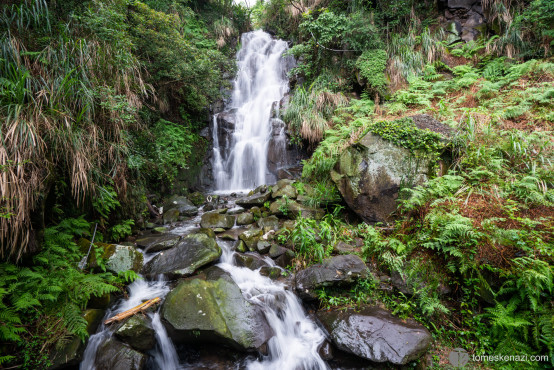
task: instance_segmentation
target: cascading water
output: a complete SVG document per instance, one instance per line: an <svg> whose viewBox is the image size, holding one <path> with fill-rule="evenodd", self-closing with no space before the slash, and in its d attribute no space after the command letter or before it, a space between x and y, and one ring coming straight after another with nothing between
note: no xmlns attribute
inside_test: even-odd
<svg viewBox="0 0 554 370"><path fill-rule="evenodd" d="M233 258L234 253L226 243L220 243L223 250L221 262L218 266L228 272L239 287L246 299L262 308L268 322L275 334L268 342L268 348L269 354L260 361L253 361L247 364L247 368L251 370L265 370L328 369L327 365L321 358L318 352L319 347L325 339L323 332L307 317L299 300L291 291L285 289L284 285L260 274L259 270L254 271L244 267L239 267L235 265ZM274 267L274 262L268 257L265 261Z"/></svg>
<svg viewBox="0 0 554 370"><path fill-rule="evenodd" d="M282 57L288 46L285 41L274 39L268 34L260 30L243 34L241 39L242 47L237 56L238 73L234 83L233 94L223 113L214 116L212 131L214 147L213 152L213 173L217 191L237 191L251 189L270 180L268 166L268 151L274 130L277 136L281 135L279 124L279 120L271 119L275 104L280 102L289 89L287 73L294 64L294 57ZM285 140L280 140L272 145L285 145ZM227 117L225 124L221 124L220 120L223 116ZM275 152L284 151L284 148L274 148Z"/></svg>

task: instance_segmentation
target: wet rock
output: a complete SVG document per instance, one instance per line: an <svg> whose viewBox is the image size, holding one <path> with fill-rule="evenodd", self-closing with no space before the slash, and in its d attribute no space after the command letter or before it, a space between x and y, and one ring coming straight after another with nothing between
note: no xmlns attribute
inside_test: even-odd
<svg viewBox="0 0 554 370"><path fill-rule="evenodd" d="M217 235L217 237L224 240L228 240L237 241L239 237L239 235L243 233L246 229L244 228L232 228L222 233Z"/></svg>
<svg viewBox="0 0 554 370"><path fill-rule="evenodd" d="M275 260L276 265L280 266L282 268L286 268L291 265L293 258L294 260L295 255L293 251L289 250L288 250L276 259Z"/></svg>
<svg viewBox="0 0 554 370"><path fill-rule="evenodd" d="M253 228L243 232L240 236L239 234L239 239L243 241L248 249L252 251L254 251L257 242L263 234L263 232L261 229Z"/></svg>
<svg viewBox="0 0 554 370"><path fill-rule="evenodd" d="M235 249L239 252L244 253L248 251L248 248L244 242L245 241L239 240L236 245Z"/></svg>
<svg viewBox="0 0 554 370"><path fill-rule="evenodd" d="M261 254L265 254L268 253L271 247L271 244L268 242L263 240L259 240L256 245L257 252Z"/></svg>
<svg viewBox="0 0 554 370"><path fill-rule="evenodd" d="M180 212L176 209L170 209L168 210L164 210L163 217L163 223L166 224L170 224L179 221Z"/></svg>
<svg viewBox="0 0 554 370"><path fill-rule="evenodd" d="M270 194L271 193L268 192L264 193L256 193L250 196L245 197L237 200L236 203L238 205L245 208L250 208L254 206L262 207L266 201L267 202L270 198Z"/></svg>
<svg viewBox="0 0 554 370"><path fill-rule="evenodd" d="M181 238L179 235L168 233L163 234L143 236L137 239L136 243L138 247L143 248L145 253L150 253L159 251L171 248L176 245Z"/></svg>
<svg viewBox="0 0 554 370"><path fill-rule="evenodd" d="M254 218L254 219L258 219L262 217L261 210L259 207L255 206L251 208L250 211L253 214Z"/></svg>
<svg viewBox="0 0 554 370"><path fill-rule="evenodd" d="M219 234L224 232L227 231L223 228L217 227L219 228L215 228L213 229L214 233Z"/></svg>
<svg viewBox="0 0 554 370"><path fill-rule="evenodd" d="M192 279L182 282L168 294L162 307L161 314L165 322L169 336L176 342L195 343L220 343L243 351L255 351L268 341L272 333L263 313L259 307L250 303L244 298L240 289L234 282L221 277L215 280Z"/></svg>
<svg viewBox="0 0 554 370"><path fill-rule="evenodd" d="M272 230L276 231L277 230L279 229L279 219L275 216L268 216L270 217L266 217L259 219L257 223L260 228L266 233Z"/></svg>
<svg viewBox="0 0 554 370"><path fill-rule="evenodd" d="M248 212L246 213L244 213L237 215L237 225L245 225L252 224L254 221L254 217L252 213Z"/></svg>
<svg viewBox="0 0 554 370"><path fill-rule="evenodd" d="M135 315L128 319L114 334L123 342L128 344L135 349L141 351L147 351L154 348L156 343L155 332L152 327L150 319L146 316L138 314L140 315Z"/></svg>
<svg viewBox="0 0 554 370"><path fill-rule="evenodd" d="M403 365L415 360L422 356L430 346L432 338L427 329L413 320L402 320L394 316L388 311L378 307L366 307L358 311L350 310L344 311L340 310L320 311L316 314L322 326L327 332L334 345L344 351L375 362L389 362L399 365Z"/></svg>
<svg viewBox="0 0 554 370"><path fill-rule="evenodd" d="M154 227L151 232L153 233L151 234L163 234L167 232L168 231L168 227L163 226L161 227Z"/></svg>
<svg viewBox="0 0 554 370"><path fill-rule="evenodd" d="M202 215L201 220L201 226L204 228L220 228L229 229L233 227L235 223L235 216L232 216L215 212L207 212Z"/></svg>
<svg viewBox="0 0 554 370"><path fill-rule="evenodd" d="M298 272L296 276L296 288L300 297L304 299L316 299L315 290L322 287L339 285L353 282L359 278L364 278L368 276L368 270L365 264L361 258L355 255L344 255L329 258L324 260L321 264L314 265Z"/></svg>
<svg viewBox="0 0 554 370"><path fill-rule="evenodd" d="M230 209L228 210L227 214L230 215L237 215L242 213L246 211L245 210L243 207L237 206Z"/></svg>
<svg viewBox="0 0 554 370"><path fill-rule="evenodd" d="M147 356L133 349L129 346L117 340L112 337L102 344L98 349L95 361L95 368L98 370L141 370L145 368Z"/></svg>
<svg viewBox="0 0 554 370"><path fill-rule="evenodd" d="M320 356L323 360L329 360L333 358L333 353L331 344L326 340L319 346L318 352Z"/></svg>
<svg viewBox="0 0 554 370"><path fill-rule="evenodd" d="M260 270L260 274L263 276L269 277L270 279L275 280L281 277L281 269L277 267L266 266L262 266Z"/></svg>
<svg viewBox="0 0 554 370"><path fill-rule="evenodd" d="M198 228L198 233L201 233L206 235L211 238L215 239L216 238L216 234L215 234L214 230L213 230L209 228L200 228L199 230Z"/></svg>
<svg viewBox="0 0 554 370"><path fill-rule="evenodd" d="M251 270L256 270L260 268L268 265L266 261L260 256L255 254L250 253L244 254L239 253L235 253L234 258L235 264L240 267L245 267Z"/></svg>
<svg viewBox="0 0 554 370"><path fill-rule="evenodd" d="M277 244L273 244L269 250L269 254L271 258L275 258L274 259L286 253L287 253L288 249L281 246Z"/></svg>
<svg viewBox="0 0 554 370"><path fill-rule="evenodd" d="M190 194L187 197L194 206L198 207L205 203L206 201L206 196L203 194L197 191Z"/></svg>
<svg viewBox="0 0 554 370"><path fill-rule="evenodd" d="M160 253L145 265L142 270L142 274L148 276L152 276L160 274L165 274L171 276L185 276L193 274L199 268L217 260L220 256L222 252L214 239L200 233L198 234L192 234L185 237L173 248Z"/></svg>

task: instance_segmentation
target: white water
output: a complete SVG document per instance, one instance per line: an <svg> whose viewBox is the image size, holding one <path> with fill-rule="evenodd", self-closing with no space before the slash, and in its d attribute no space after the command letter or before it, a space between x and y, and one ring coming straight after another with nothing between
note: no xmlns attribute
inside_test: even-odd
<svg viewBox="0 0 554 370"><path fill-rule="evenodd" d="M271 117L273 104L280 101L289 90L287 73L291 66L293 61L292 57L283 58L283 53L288 49L287 42L280 40L275 40L268 34L259 30L243 34L241 39L242 47L237 56L238 73L234 83L232 98L226 106L226 112L234 112L236 121L233 134L228 143L221 143L218 136L219 131L218 127L217 114L213 119L213 125L212 129L214 146L213 153L213 173L216 184L216 190L231 192L254 188L259 185L267 183L268 169L267 162L269 142L271 138L272 128Z"/></svg>
<svg viewBox="0 0 554 370"><path fill-rule="evenodd" d="M260 274L258 270L253 271L245 267L238 267L234 264L232 252L227 243L219 243L223 250L221 262L218 266L228 272L241 290L243 295L248 301L261 307L271 328L275 334L268 342L269 354L261 361L250 362L247 366L249 370L281 370L312 369L328 369L327 365L321 358L318 353L319 346L323 343L325 337L323 333L307 316L298 298L290 291L285 289L284 284L274 281ZM273 260L266 258L267 262L274 266Z"/></svg>

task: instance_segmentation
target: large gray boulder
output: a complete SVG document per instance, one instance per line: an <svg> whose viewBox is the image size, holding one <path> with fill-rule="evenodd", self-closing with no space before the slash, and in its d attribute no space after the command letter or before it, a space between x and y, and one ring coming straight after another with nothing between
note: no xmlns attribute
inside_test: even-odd
<svg viewBox="0 0 554 370"><path fill-rule="evenodd" d="M320 264L313 265L303 270L299 271L296 275L296 288L300 297L308 300L317 298L315 291L316 289L327 286L332 286L351 283L360 278L364 278L368 276L368 269L362 259L355 255L344 255L333 257L326 259Z"/></svg>
<svg viewBox="0 0 554 370"><path fill-rule="evenodd" d="M337 347L344 351L375 362L389 362L400 365L416 360L424 354L430 346L432 338L428 330L420 324L412 320L403 320L394 316L388 311L378 307L366 307L361 310L355 311L351 309L346 311L341 310L319 311L316 315L328 336Z"/></svg>
<svg viewBox="0 0 554 370"><path fill-rule="evenodd" d="M235 223L235 216L231 215L224 214L217 212L207 212L202 215L201 220L201 227L206 228L218 228L229 229L233 227Z"/></svg>
<svg viewBox="0 0 554 370"><path fill-rule="evenodd" d="M142 270L142 274L149 276L154 276L160 274L165 274L171 277L177 277L191 275L199 268L217 260L220 256L222 252L214 239L202 233L187 235L173 248L160 253L145 265Z"/></svg>
<svg viewBox="0 0 554 370"><path fill-rule="evenodd" d="M146 355L133 349L129 346L117 340L112 337L102 344L98 349L95 360L95 368L98 370L141 370L145 368L147 357Z"/></svg>
<svg viewBox="0 0 554 370"><path fill-rule="evenodd" d="M349 207L361 217L365 222L382 222L391 221L391 213L396 210L398 194L401 186L414 186L422 184L428 180L433 163L422 153L414 155L407 149L396 145L372 133L368 133L357 143L349 147L343 151L336 166L331 172L331 177ZM425 115L412 117L415 126L420 129L428 129L447 137L451 131L449 127Z"/></svg>
<svg viewBox="0 0 554 370"><path fill-rule="evenodd" d="M107 256L105 264L106 270L116 274L127 270L131 270L138 272L142 268L143 260L143 255L133 247L121 245L110 245L107 251Z"/></svg>
<svg viewBox="0 0 554 370"><path fill-rule="evenodd" d="M202 342L206 343L223 344L239 350L248 351L256 351L271 338L272 332L261 309L257 306L250 303L244 298L240 289L226 273L213 273L209 272L206 280L199 278L183 281L168 294L162 307L161 314L164 321L169 335L175 342L194 343Z"/></svg>

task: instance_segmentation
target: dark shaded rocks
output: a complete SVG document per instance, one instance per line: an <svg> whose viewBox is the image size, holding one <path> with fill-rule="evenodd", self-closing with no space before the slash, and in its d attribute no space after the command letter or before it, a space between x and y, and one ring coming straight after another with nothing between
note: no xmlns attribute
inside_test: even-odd
<svg viewBox="0 0 554 370"><path fill-rule="evenodd" d="M144 275L151 276L161 274L165 274L171 276L185 276L193 274L199 268L217 260L220 256L222 252L214 239L209 237L205 234L192 234L185 237L173 248L160 253L156 256L143 267L142 272Z"/></svg>
<svg viewBox="0 0 554 370"><path fill-rule="evenodd" d="M245 267L251 270L256 270L260 268L268 265L268 263L260 256L256 254L251 254L249 253L245 254L239 253L235 253L234 258L235 264L240 267Z"/></svg>
<svg viewBox="0 0 554 370"><path fill-rule="evenodd" d="M269 250L269 254L271 258L276 258L284 254L288 251L290 251L288 249L281 246L277 244L273 244Z"/></svg>
<svg viewBox="0 0 554 370"><path fill-rule="evenodd" d="M156 343L155 332L151 324L151 319L141 314L138 315L135 315L128 319L115 333L116 337L122 341L128 344L135 349L141 351L147 351L153 348Z"/></svg>
<svg viewBox="0 0 554 370"><path fill-rule="evenodd" d="M226 278L222 275L215 275L213 280L194 279L183 281L168 294L162 307L161 314L165 322L169 336L176 342L200 343L204 342L219 343L244 351L254 351L263 346L272 336L272 332L260 308L248 302L243 296L238 286L231 280Z"/></svg>
<svg viewBox="0 0 554 370"><path fill-rule="evenodd" d="M390 362L394 364L402 365L419 358L425 353L431 344L432 338L428 330L420 324L412 320L402 320L394 316L388 311L378 307L367 307L358 311L350 310L345 311L337 310L316 312L317 317L335 346L344 351L375 362Z"/></svg>
<svg viewBox="0 0 554 370"><path fill-rule="evenodd" d="M129 346L117 340L112 337L99 346L95 361L95 368L98 370L141 370L145 368L147 356L133 349Z"/></svg>
<svg viewBox="0 0 554 370"><path fill-rule="evenodd" d="M329 258L324 260L321 264L312 265L306 269L299 271L296 276L296 288L300 297L304 299L313 299L317 298L314 290L326 286L339 285L353 282L359 278L364 278L368 276L368 270L365 264L361 258L355 255L344 255Z"/></svg>
<svg viewBox="0 0 554 370"><path fill-rule="evenodd" d="M171 248L176 245L181 238L181 236L169 233L159 234L144 236L137 239L136 243L138 247L143 248L145 253L150 253L159 251Z"/></svg>
<svg viewBox="0 0 554 370"><path fill-rule="evenodd" d="M198 212L198 208L190 200L183 196L175 195L168 200L164 204L164 212L171 210L177 210L179 213L179 215L186 216L195 216Z"/></svg>
<svg viewBox="0 0 554 370"><path fill-rule="evenodd" d="M216 212L207 212L202 215L201 220L201 226L204 228L220 228L229 229L233 227L235 223L235 216L220 213Z"/></svg>
<svg viewBox="0 0 554 370"><path fill-rule="evenodd" d="M73 334L63 345L61 348L56 348L50 353L51 369L58 369L78 366L82 358L86 345L80 338ZM95 333L102 320L106 310L98 309L86 309L82 315L82 316L87 322L87 332L91 335Z"/></svg>

